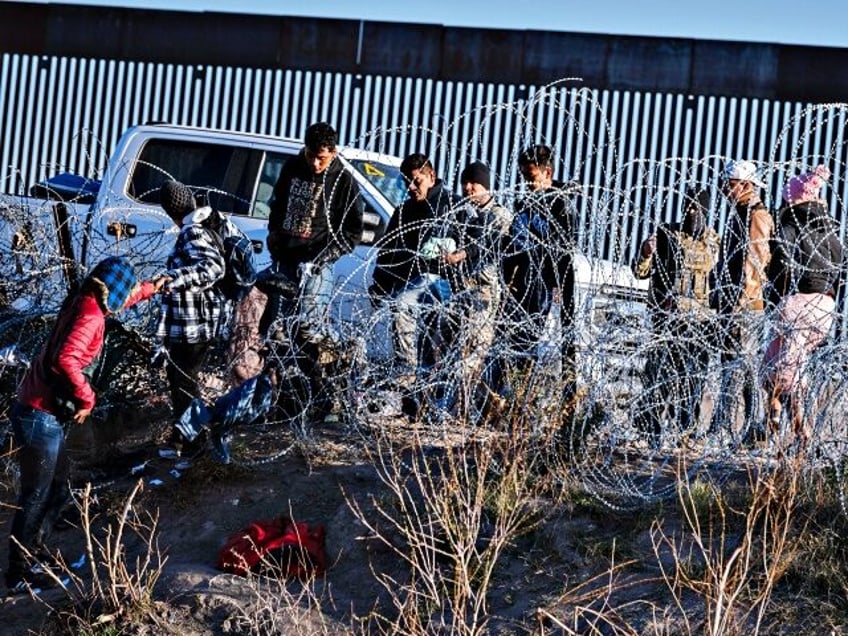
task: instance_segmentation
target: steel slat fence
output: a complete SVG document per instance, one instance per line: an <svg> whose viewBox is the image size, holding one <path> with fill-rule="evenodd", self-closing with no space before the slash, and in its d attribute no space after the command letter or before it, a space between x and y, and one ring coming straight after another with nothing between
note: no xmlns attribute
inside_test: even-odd
<svg viewBox="0 0 848 636"><path fill-rule="evenodd" d="M501 85L337 73L168 64L13 54L4 54L0 63L0 180L3 192L23 194L32 183L63 170L97 177L102 172L111 150L124 128L147 121L161 121L299 138L309 122L323 118L335 123L344 142L401 156L416 150L430 154L448 182L455 185L460 166L473 157L487 160L499 176L498 187L511 190L517 183L514 157L521 146L530 141L552 143L560 160L559 177L579 180L588 192L582 204L583 221L602 208L620 220L599 249L604 257L630 259L643 233L657 220L676 217L676 200L668 194L689 182L710 185L716 202L715 177L725 157L746 157L774 166L772 201L795 160L830 163L836 176L830 193L832 212L841 220L847 185L840 175L846 160L844 111L833 117L809 105L756 99L588 89L567 81L549 86ZM720 228L727 210L715 205Z"/></svg>

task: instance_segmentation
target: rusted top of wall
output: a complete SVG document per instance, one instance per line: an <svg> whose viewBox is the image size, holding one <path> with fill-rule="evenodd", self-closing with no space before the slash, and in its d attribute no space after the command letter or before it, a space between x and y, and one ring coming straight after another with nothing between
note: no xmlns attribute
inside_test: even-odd
<svg viewBox="0 0 848 636"><path fill-rule="evenodd" d="M297 69L512 84L544 84L565 78L581 78L586 86L597 88L753 97L810 102L848 101L848 74L836 71L848 67L848 49L676 38L659 38L519 30L459 28L430 24L408 24L351 20L95 7L78 5L0 2L0 52L132 60L167 63Z"/></svg>

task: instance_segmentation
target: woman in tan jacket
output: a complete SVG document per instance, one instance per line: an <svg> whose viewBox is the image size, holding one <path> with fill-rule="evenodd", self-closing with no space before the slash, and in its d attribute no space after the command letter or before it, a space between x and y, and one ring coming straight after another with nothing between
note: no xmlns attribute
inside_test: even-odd
<svg viewBox="0 0 848 636"><path fill-rule="evenodd" d="M749 161L729 161L720 178L720 187L723 194L734 207L727 220L721 244L719 263L715 270L713 285L713 303L719 314L721 330L719 341L721 348L722 379L720 392L713 411L710 433L735 429L735 409L741 398L744 416L743 427L743 443L750 444L764 437L764 425L759 416L761 400L756 364L760 359L760 332L763 324L764 290L767 280L766 273L771 256L769 244L774 232L774 223L770 212L760 197L760 190L766 186L759 178L755 165Z"/></svg>

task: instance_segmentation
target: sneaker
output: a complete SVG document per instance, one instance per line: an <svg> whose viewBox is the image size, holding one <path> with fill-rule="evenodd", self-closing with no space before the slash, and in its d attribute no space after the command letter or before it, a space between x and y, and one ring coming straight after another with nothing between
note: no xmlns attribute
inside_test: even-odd
<svg viewBox="0 0 848 636"><path fill-rule="evenodd" d="M63 582L58 581L49 574L43 566L38 565L34 565L22 574L17 576L7 573L7 578L8 595L31 594L37 594L43 590L53 588L59 586L64 587Z"/></svg>
<svg viewBox="0 0 848 636"><path fill-rule="evenodd" d="M187 440L179 430L174 428L164 446L159 449L158 453L161 458L174 459L182 457L186 457L190 458L199 455L205 447L206 433L205 429L191 441Z"/></svg>
<svg viewBox="0 0 848 636"><path fill-rule="evenodd" d="M185 441L184 437L177 427L173 427L170 432L163 446L158 449L158 453L160 457L170 459L178 458L181 456L183 445Z"/></svg>

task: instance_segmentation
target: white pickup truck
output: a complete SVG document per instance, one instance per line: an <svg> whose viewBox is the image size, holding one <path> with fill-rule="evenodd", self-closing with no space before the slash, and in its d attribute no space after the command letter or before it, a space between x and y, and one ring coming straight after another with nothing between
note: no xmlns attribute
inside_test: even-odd
<svg viewBox="0 0 848 636"><path fill-rule="evenodd" d="M12 295L20 309L34 303L51 305L62 298L54 292L43 293L62 270L83 267L83 271L109 254L127 254L145 277L161 269L179 231L159 205L159 187L167 179L177 179L198 190L215 192L215 205L228 214L252 240L260 268L271 262L265 246L270 197L283 164L298 153L303 144L291 139L190 127L155 124L131 127L121 136L101 180L91 180L64 174L33 186L30 197L0 196L0 251L11 256L16 274L24 279ZM343 293L343 315L353 315L348 303L368 304L353 291L366 288L371 247L382 234L393 211L406 194L399 172L400 158L349 148L340 149L341 160L357 180L365 203L364 228L361 247L338 262L335 270Z"/></svg>
<svg viewBox="0 0 848 636"><path fill-rule="evenodd" d="M265 245L270 198L282 165L298 153L303 144L297 140L253 134L161 124L131 126L121 137L99 182L65 174L36 185L28 197L0 195L0 252L10 255L11 272L0 290L0 301L25 311L27 306L55 307L64 296L60 279L73 275L75 266L86 269L107 255L122 254L130 256L142 275L149 276L160 269L179 232L158 204L159 186L167 179L177 179L196 189L216 191L216 207L229 214L253 241L261 266L270 262ZM397 157L345 147L340 149L341 160L358 181L365 203L363 244L336 264L337 290L333 316L346 324L369 325L371 310L366 291L373 267L374 245L382 235L394 209L407 196ZM628 347L626 331L639 332L645 283L634 278L628 266L579 256L577 262L577 298L582 315L578 317L580 349L590 351L599 343L609 342L612 348Z"/></svg>

